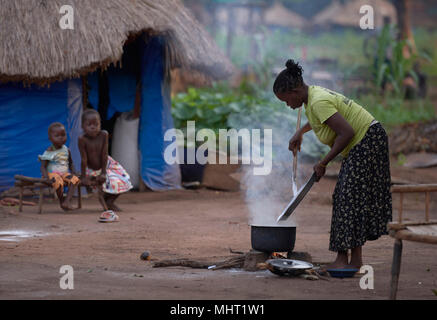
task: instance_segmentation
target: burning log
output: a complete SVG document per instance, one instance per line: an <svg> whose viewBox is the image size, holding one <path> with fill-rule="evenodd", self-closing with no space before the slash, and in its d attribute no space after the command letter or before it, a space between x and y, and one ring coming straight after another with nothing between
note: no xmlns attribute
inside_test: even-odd
<svg viewBox="0 0 437 320"><path fill-rule="evenodd" d="M159 261L154 263L153 266L155 268L162 267L179 266L195 268L217 270L228 268L242 268L247 271L255 271L260 269L257 266L257 264L265 262L269 258L269 254L253 250L249 251L251 252L245 253L239 253L232 251L235 255L226 259L217 261L205 260L203 261L187 259L183 258L179 259L172 259Z"/></svg>

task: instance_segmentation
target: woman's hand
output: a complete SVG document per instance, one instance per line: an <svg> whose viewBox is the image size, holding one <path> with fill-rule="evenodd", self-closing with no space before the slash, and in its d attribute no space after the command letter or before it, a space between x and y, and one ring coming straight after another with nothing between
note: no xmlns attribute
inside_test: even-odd
<svg viewBox="0 0 437 320"><path fill-rule="evenodd" d="M318 182L325 174L326 170L326 166L323 165L319 162L313 167L314 171L316 174L316 181Z"/></svg>
<svg viewBox="0 0 437 320"><path fill-rule="evenodd" d="M296 132L290 140L289 143L289 150L292 151L294 156L296 155L297 151L300 151L303 138L303 134L298 131L299 132Z"/></svg>

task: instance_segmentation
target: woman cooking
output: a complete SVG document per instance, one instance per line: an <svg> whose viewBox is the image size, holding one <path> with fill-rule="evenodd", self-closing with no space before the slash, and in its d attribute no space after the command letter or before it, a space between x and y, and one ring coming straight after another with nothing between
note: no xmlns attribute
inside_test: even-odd
<svg viewBox="0 0 437 320"><path fill-rule="evenodd" d="M279 73L274 83L273 90L277 98L293 109L298 108L304 105L308 123L298 130L290 140L289 149L295 154L300 148L304 134L312 129L321 142L331 147L327 155L313 167L318 181L325 173L326 167L337 155L341 154L343 159L336 186L333 195L333 212L331 226L329 250L337 252L336 260L327 268L360 268L362 264L362 247L367 240L376 240L382 235L387 234L387 223L392 219L392 202L390 190L390 168L388 148L388 138L381 124L376 121L373 116L357 103L336 92L317 86L309 86L304 83L302 76L303 68L292 60L287 60L286 69ZM351 250L350 262L348 258L348 250Z"/></svg>

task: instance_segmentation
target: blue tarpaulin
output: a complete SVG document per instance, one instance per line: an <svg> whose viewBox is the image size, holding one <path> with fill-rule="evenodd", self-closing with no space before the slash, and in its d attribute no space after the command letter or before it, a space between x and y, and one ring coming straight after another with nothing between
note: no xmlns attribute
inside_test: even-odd
<svg viewBox="0 0 437 320"><path fill-rule="evenodd" d="M126 71L122 68L116 68L112 66L107 71L109 86L109 102L106 119L107 120L111 119L116 112L126 112L132 110L135 102L136 84L136 80L135 75ZM98 109L99 96L98 95L98 72L95 72L88 76L88 82L90 89L88 99L93 108Z"/></svg>
<svg viewBox="0 0 437 320"><path fill-rule="evenodd" d="M141 77L142 85L141 106L139 144L141 157L140 160L141 166L140 170L144 183L153 190L162 190L180 188L181 179L179 166L178 164L170 165L165 162L164 157L165 148L172 142L164 141L165 131L174 127L171 111L170 78L166 75L164 54L165 48L164 38L160 37L154 37L141 47Z"/></svg>
<svg viewBox="0 0 437 320"><path fill-rule="evenodd" d="M78 138L82 133L81 120L83 108L82 91L82 82L78 79L68 80L68 94L67 107L68 111L67 124L67 132L70 142L68 145L69 146L73 162L77 173L80 173L81 167L80 168L81 161L80 154L78 146Z"/></svg>
<svg viewBox="0 0 437 320"><path fill-rule="evenodd" d="M141 37L136 48L140 52L139 61L142 86L140 123L138 143L141 157L140 162L140 171L143 182L153 190L162 190L180 188L180 170L178 165L168 165L164 159L164 150L172 142L164 142L164 135L166 130L174 127L171 113L170 80L165 73L164 37L155 37L145 42ZM124 53L122 68L112 66L107 69L109 92L109 102L107 114L107 119L111 118L115 112L125 112L134 109L136 86L136 67L131 64L137 57L128 56L134 52L130 51ZM88 77L88 81L90 89L88 99L93 108L98 109L99 96L98 91L98 75L97 71Z"/></svg>
<svg viewBox="0 0 437 320"><path fill-rule="evenodd" d="M38 160L38 155L43 153L51 144L48 138L48 126L53 122L61 122L67 127L67 82L53 84L48 88L41 88L34 86L24 88L21 84L6 84L0 85L0 191L12 186L14 182L14 175L18 174L27 176L40 177L40 163Z"/></svg>

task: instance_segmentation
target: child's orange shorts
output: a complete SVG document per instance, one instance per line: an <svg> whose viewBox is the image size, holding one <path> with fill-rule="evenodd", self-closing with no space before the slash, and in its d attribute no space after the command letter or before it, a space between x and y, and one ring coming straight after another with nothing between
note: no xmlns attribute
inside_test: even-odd
<svg viewBox="0 0 437 320"><path fill-rule="evenodd" d="M72 174L67 172L65 173L59 173L51 172L53 173L48 173L49 179L55 178L54 179L56 180L52 183L52 187L57 190L58 188L63 187L65 186L63 185L68 185L72 184L73 185L77 185L80 181L80 179L76 176Z"/></svg>

